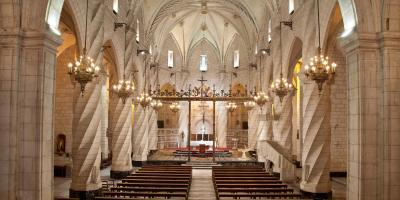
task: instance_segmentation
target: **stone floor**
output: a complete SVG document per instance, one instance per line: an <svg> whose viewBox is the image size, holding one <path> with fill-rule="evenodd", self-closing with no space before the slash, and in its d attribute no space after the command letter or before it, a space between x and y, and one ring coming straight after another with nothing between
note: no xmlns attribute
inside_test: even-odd
<svg viewBox="0 0 400 200"><path fill-rule="evenodd" d="M212 200L216 199L214 188L212 180L212 170L210 169L193 169L192 174L192 181L191 188L189 194L189 199L192 200Z"/></svg>

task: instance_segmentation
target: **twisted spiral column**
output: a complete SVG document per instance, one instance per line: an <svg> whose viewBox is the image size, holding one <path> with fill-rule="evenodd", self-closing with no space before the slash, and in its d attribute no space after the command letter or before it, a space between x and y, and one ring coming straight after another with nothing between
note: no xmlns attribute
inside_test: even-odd
<svg viewBox="0 0 400 200"><path fill-rule="evenodd" d="M84 96L81 96L79 84L76 86L74 92L74 106L73 131L72 160L73 164L72 175L72 181L70 191L70 197L78 197L84 193L96 193L101 187L100 172L101 150L100 146L101 140L101 127L100 123L102 114L101 101L101 95L102 83L100 84L93 80L92 82L87 84ZM101 49L104 37L104 10L105 8L101 1L89 1L90 7L95 9L89 10L89 20L88 24L90 32L88 32L88 41L90 41L88 45L88 54L95 60L98 65L101 65L103 59L102 56ZM82 2L75 2L78 4Z"/></svg>
<svg viewBox="0 0 400 200"><path fill-rule="evenodd" d="M292 115L293 111L292 106L292 98L289 93L288 96L284 97L282 102L280 102L278 97L274 98L276 111L279 115L279 120L274 121L273 124L274 141L276 141L284 148L287 152L291 152L292 144Z"/></svg>
<svg viewBox="0 0 400 200"><path fill-rule="evenodd" d="M217 147L226 147L227 145L227 136L228 112L225 106L225 102L216 102L216 114L217 112L216 121L216 125L217 131L216 129L217 137Z"/></svg>
<svg viewBox="0 0 400 200"><path fill-rule="evenodd" d="M249 148L255 149L258 145L258 137L260 130L259 110L259 107L257 106L249 113L248 118L249 127L248 134L248 138Z"/></svg>
<svg viewBox="0 0 400 200"><path fill-rule="evenodd" d="M178 125L179 123L178 133L181 134L180 142L178 146L181 147L187 147L187 140L191 138L190 137L188 134L189 130L188 131L189 115L188 117L189 111L189 107L187 102L180 102L181 108L181 109L179 112ZM181 84L180 88L184 89L187 84L188 84L188 80L189 74L187 71L187 73L183 73L181 77Z"/></svg>
<svg viewBox="0 0 400 200"><path fill-rule="evenodd" d="M331 189L330 177L329 173L330 169L330 140L331 142L330 133L330 86L324 85L323 93L320 96L318 91L317 86L314 82L306 81L303 88L303 137L302 166L303 164L302 173L302 181L300 185L301 189L308 192L317 193L328 193Z"/></svg>
<svg viewBox="0 0 400 200"><path fill-rule="evenodd" d="M117 103L114 109L111 126L112 128L112 165L110 174L111 178L121 178L130 174L132 170L132 162L131 158L132 146L132 137L131 139L132 131L132 122L131 124L132 115L131 98L128 98L124 104L121 99L117 99Z"/></svg>
<svg viewBox="0 0 400 200"><path fill-rule="evenodd" d="M148 138L149 140L148 133L148 109L150 108L144 109L139 105L135 107L134 114L134 127L132 131L133 135L133 160L136 161L140 162L145 161L147 160L148 148Z"/></svg>

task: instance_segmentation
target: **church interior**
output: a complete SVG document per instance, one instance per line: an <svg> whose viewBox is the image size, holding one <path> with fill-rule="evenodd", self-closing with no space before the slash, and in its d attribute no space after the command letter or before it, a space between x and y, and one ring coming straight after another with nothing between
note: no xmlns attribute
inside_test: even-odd
<svg viewBox="0 0 400 200"><path fill-rule="evenodd" d="M0 0L0 200L138 200L183 199L187 200L268 199L395 200L400 194L400 0L99 0Z"/></svg>

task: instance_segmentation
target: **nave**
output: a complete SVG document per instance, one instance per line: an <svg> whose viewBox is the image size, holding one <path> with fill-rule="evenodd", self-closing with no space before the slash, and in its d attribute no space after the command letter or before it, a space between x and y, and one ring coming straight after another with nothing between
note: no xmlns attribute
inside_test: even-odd
<svg viewBox="0 0 400 200"><path fill-rule="evenodd" d="M400 0L39 0L0 0L0 199L17 200L52 200L59 198L90 200L97 198L187 199L206 198L236 199L257 198L290 198L369 200L397 200L400 195L400 89L400 11Z"/></svg>

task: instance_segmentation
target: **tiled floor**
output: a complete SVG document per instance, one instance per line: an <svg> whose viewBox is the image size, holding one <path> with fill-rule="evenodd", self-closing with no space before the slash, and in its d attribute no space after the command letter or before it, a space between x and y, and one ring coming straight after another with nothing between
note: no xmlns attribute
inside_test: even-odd
<svg viewBox="0 0 400 200"><path fill-rule="evenodd" d="M72 181L71 178L65 178L55 177L54 180L54 197L69 197L69 190L71 182ZM101 178L102 180L109 179L110 175L110 171L111 167L109 167L102 170L101 171Z"/></svg>
<svg viewBox="0 0 400 200"><path fill-rule="evenodd" d="M189 192L189 199L192 200L212 200L216 199L214 188L212 180L212 173L211 169L193 169L192 174L192 179L191 188Z"/></svg>

